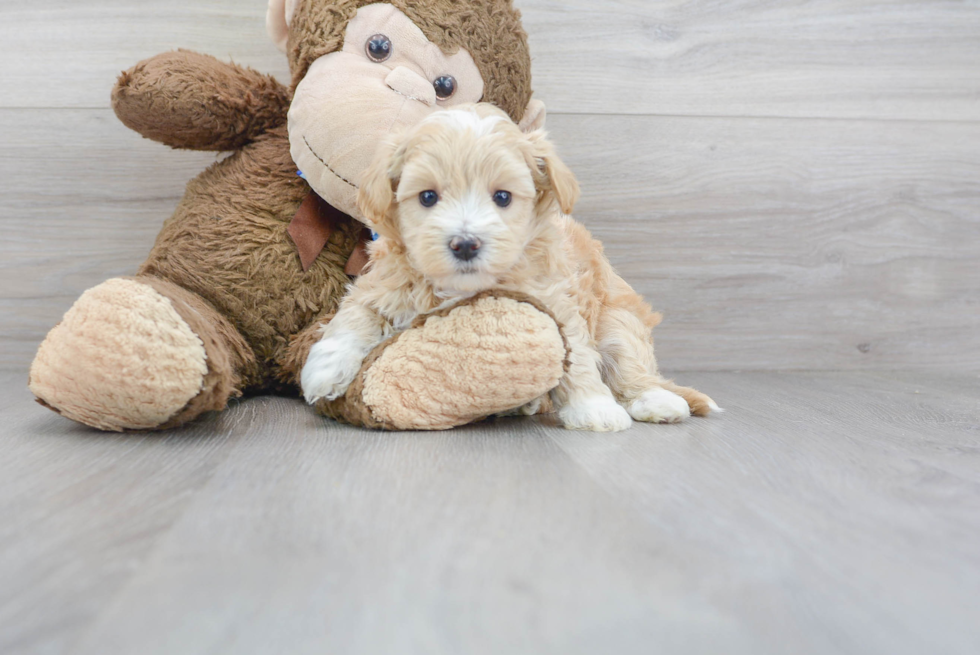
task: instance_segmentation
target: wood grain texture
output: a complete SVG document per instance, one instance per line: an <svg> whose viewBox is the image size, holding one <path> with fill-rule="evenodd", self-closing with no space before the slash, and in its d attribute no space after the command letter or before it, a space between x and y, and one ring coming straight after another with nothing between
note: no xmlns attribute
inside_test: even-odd
<svg viewBox="0 0 980 655"><path fill-rule="evenodd" d="M266 0L209 0L202 2L163 0L142 0L138 4L121 0L57 0L40 4L4 0L0 5L0 67L0 107L106 108L117 76L141 60L159 53L180 48L195 50L274 74L288 81L288 68L285 57L271 42L265 31Z"/></svg>
<svg viewBox="0 0 980 655"><path fill-rule="evenodd" d="M782 369L921 368L980 371L980 149L980 125L759 119L560 116L551 121L551 131L571 169L579 171L585 194L575 213L604 243L612 264L667 318L658 330L660 359L667 369Z"/></svg>
<svg viewBox="0 0 980 655"><path fill-rule="evenodd" d="M766 116L980 120L980 10L975 3L949 0L813 0L808 2L759 0L718 1L714 0L518 0L531 41L536 89L554 112L734 116ZM284 58L269 42L264 31L265 0L211 0L199 3L145 0L137 4L113 0L56 0L40 4L5 2L0 7L0 107L105 107L114 76L140 59L177 47L200 50L288 78Z"/></svg>
<svg viewBox="0 0 980 655"><path fill-rule="evenodd" d="M696 373L680 377L717 397L727 414L671 426L641 426L613 435L571 433L555 427L551 417L500 420L440 434L356 431L319 418L295 399L258 398L167 435L106 435L87 430L28 402L20 376L0 375L3 420L0 436L0 650L7 655L42 652L113 653L598 653L974 653L980 645L980 616L974 601L980 585L980 445L980 378L853 373Z"/></svg>
<svg viewBox="0 0 980 655"><path fill-rule="evenodd" d="M564 158L581 178L584 194L575 214L604 242L612 263L667 319L658 332L659 357L665 369L761 369L942 368L966 371L980 369L980 150L980 125L967 124L559 115L551 117L550 128ZM10 135L0 159L0 176L9 186L0 215L8 235L0 245L0 304L6 312L0 330L8 345L0 362L7 367L25 367L44 334L82 291L113 275L130 274L142 260L189 179L215 159L213 154L169 151L128 131L106 110L0 110L0 130Z"/></svg>
<svg viewBox="0 0 980 655"><path fill-rule="evenodd" d="M0 480L0 653L63 653L142 564L200 487L204 485L239 434L244 415L240 412L211 417L184 431L153 435L109 435L74 424L34 404L23 373L0 375L3 418Z"/></svg>
<svg viewBox="0 0 980 655"><path fill-rule="evenodd" d="M980 558L969 535L980 526L980 451L975 435L980 426L980 384L976 378L940 379L910 375L786 374L749 373L706 377L700 384L720 396L729 414L702 427L697 436L682 431L656 439L630 432L612 446L575 433L560 433L552 437L608 491L663 527L665 538L704 565L698 567L699 589L756 630L788 645L782 652L830 653L969 652L980 646L980 632L956 627L976 624L980 615L973 601L980 586Z"/></svg>
<svg viewBox="0 0 980 655"><path fill-rule="evenodd" d="M717 116L756 116L980 121L980 7L974 2L915 0L602 0L542 0L516 2L523 10L534 57L536 91L554 111L571 112Z"/></svg>

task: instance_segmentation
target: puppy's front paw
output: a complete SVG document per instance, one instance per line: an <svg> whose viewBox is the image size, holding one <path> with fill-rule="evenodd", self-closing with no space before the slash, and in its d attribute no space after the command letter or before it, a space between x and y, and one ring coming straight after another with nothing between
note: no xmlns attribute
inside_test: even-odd
<svg viewBox="0 0 980 655"><path fill-rule="evenodd" d="M679 422L690 416L690 408L687 401L679 395L662 388L653 388L645 392L628 406L628 413L637 421L660 423L674 423Z"/></svg>
<svg viewBox="0 0 980 655"><path fill-rule="evenodd" d="M301 383L304 396L308 403L313 404L322 399L333 400L343 395L355 378L362 364L364 357L363 349L349 339L335 336L321 341L312 347L301 374Z"/></svg>
<svg viewBox="0 0 980 655"><path fill-rule="evenodd" d="M573 401L559 410L559 416L566 428L570 429L587 430L599 432L612 432L628 429L632 423L630 416L612 397L604 396L594 396L589 398Z"/></svg>

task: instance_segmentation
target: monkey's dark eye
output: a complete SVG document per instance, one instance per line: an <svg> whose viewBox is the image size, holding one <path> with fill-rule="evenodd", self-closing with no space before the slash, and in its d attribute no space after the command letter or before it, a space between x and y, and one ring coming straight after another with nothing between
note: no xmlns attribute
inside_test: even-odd
<svg viewBox="0 0 980 655"><path fill-rule="evenodd" d="M387 36L380 34L376 34L367 41L366 48L367 56L375 62L382 62L390 58L392 51L392 44L390 40Z"/></svg>
<svg viewBox="0 0 980 655"><path fill-rule="evenodd" d="M511 204L512 200L512 194L507 191L497 191L493 197L494 202L500 207L505 208Z"/></svg>
<svg viewBox="0 0 980 655"><path fill-rule="evenodd" d="M454 77L450 76L441 76L434 81L434 86L438 100L445 100L453 96L457 89L457 83Z"/></svg>
<svg viewBox="0 0 980 655"><path fill-rule="evenodd" d="M419 198L420 202L423 206L428 208L433 206L438 203L439 198L438 193L432 190L428 190L420 193Z"/></svg>

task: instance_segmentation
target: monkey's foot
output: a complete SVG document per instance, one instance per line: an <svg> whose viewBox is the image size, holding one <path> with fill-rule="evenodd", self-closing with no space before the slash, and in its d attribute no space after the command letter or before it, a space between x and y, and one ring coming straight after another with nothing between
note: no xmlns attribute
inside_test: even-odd
<svg viewBox="0 0 980 655"><path fill-rule="evenodd" d="M228 397L236 392L231 331L203 300L166 281L147 278L117 278L86 291L45 338L30 369L29 388L42 404L73 420L103 430L115 431L164 428L181 424L204 411L223 408Z"/></svg>
<svg viewBox="0 0 980 655"><path fill-rule="evenodd" d="M540 303L528 297L491 291L483 293L448 309L419 318L413 327L377 347L367 358L344 398L318 403L317 410L334 418L365 427L401 430L426 430L447 429L531 403L555 387L563 375L567 348L558 326L550 313Z"/></svg>

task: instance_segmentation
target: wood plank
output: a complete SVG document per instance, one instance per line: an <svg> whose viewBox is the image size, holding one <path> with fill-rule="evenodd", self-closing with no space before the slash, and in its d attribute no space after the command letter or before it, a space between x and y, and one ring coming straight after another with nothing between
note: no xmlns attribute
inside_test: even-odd
<svg viewBox="0 0 980 655"><path fill-rule="evenodd" d="M721 3L710 0L611 0L599 4L585 0L518 0L531 39L535 87L553 112L728 116L773 116L955 120L980 120L980 67L980 9L975 4L945 0L814 0L803 4L754 0ZM0 82L5 90L0 107L105 107L116 75L143 58L181 46L241 62L288 80L285 59L269 42L264 31L265 0L215 0L205 3L91 1L84 3L57 0L40 4L9 4L0 10Z"/></svg>
<svg viewBox="0 0 980 655"><path fill-rule="evenodd" d="M917 368L968 371L980 368L980 287L980 152L980 125L850 121L592 116L552 116L549 126L563 156L581 180L585 194L575 214L604 241L611 261L667 318L657 335L661 363L668 370ZM215 158L211 154L170 151L123 128L107 110L0 110L0 134L8 135L0 160L0 178L5 200L0 219L7 236L0 244L0 335L9 345L0 356L0 366L25 367L42 337L81 292L111 276L131 273L145 256L162 221L170 214L186 182Z"/></svg>
<svg viewBox="0 0 980 655"><path fill-rule="evenodd" d="M717 420L663 427L655 436L634 430L606 440L564 431L550 436L613 495L645 515L703 565L697 585L713 603L737 616L737 622L767 636L771 652L912 653L930 652L971 653L980 645L980 615L973 600L980 586L980 557L975 546L980 536L980 448L975 437L980 426L980 380L975 375L946 379L920 375L704 373L683 378L714 394L729 412Z"/></svg>
<svg viewBox="0 0 980 655"><path fill-rule="evenodd" d="M152 0L130 3L113 0L96 0L80 3L69 0L40 3L6 3L0 10L0 81L5 91L0 101L2 107L47 107L108 108L111 90L120 72L153 55L180 48L195 50L274 74L285 80L289 79L286 58L272 44L265 31L266 0L210 0L204 3Z"/></svg>
<svg viewBox="0 0 980 655"><path fill-rule="evenodd" d="M804 2L685 0L611 0L600 3L583 0L542 0L517 3L523 10L534 58L535 89L552 109L564 113L614 113L707 116L757 116L980 121L980 66L980 8L974 3L943 0L811 0Z"/></svg>
<svg viewBox="0 0 980 655"><path fill-rule="evenodd" d="M0 132L4 137L4 148L0 155L3 193L11 198L3 210L13 212L38 206L56 205L63 210L74 204L84 208L95 202L123 203L131 200L179 199L188 180L224 155L217 153L174 150L144 138L124 126L109 109L2 109L0 113ZM60 216L67 226L71 216Z"/></svg>
<svg viewBox="0 0 980 655"><path fill-rule="evenodd" d="M0 649L12 655L39 652L116 653L533 652L700 653L974 653L980 641L975 595L980 585L980 559L974 546L980 536L980 378L909 373L701 373L681 377L717 397L728 413L672 426L639 426L615 435L574 433L555 428L553 417L499 420L445 433L380 433L349 429L316 417L296 399L251 399L190 429L159 435L105 435L82 429L29 402L18 378L0 373L0 398L10 398L0 436Z"/></svg>
<svg viewBox="0 0 980 655"><path fill-rule="evenodd" d="M980 286L980 152L973 146L980 138L977 125L849 121L559 116L550 121L551 134L583 185L584 195L575 213L605 244L611 262L667 319L658 331L661 362L668 369L802 369L915 368L968 371L980 369Z"/></svg>
<svg viewBox="0 0 980 655"><path fill-rule="evenodd" d="M0 592L0 653L67 653L72 643L139 568L213 473L251 423L249 411L212 416L186 429L151 435L99 433L69 421L34 403L23 372L0 375L4 418L0 431Z"/></svg>
<svg viewBox="0 0 980 655"><path fill-rule="evenodd" d="M756 653L754 637L701 601L696 589L683 588L681 577L693 564L632 513L618 506L531 423L510 420L443 433L374 433L344 428L316 417L298 401L265 399L246 405L267 420L267 428L242 441L152 556L75 645L77 653L145 653L276 652L577 653L599 652L646 653L651 642L709 652L727 648Z"/></svg>

